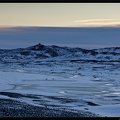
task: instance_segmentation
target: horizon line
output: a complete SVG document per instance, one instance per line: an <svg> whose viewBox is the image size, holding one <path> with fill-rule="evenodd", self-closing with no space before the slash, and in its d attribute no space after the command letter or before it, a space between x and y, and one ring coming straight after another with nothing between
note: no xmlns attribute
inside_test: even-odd
<svg viewBox="0 0 120 120"><path fill-rule="evenodd" d="M116 25L105 25L101 26L103 25L99 26L20 26L18 25L19 26L11 25L0 25L0 29L3 28L3 29L12 28L120 28L120 24Z"/></svg>
<svg viewBox="0 0 120 120"><path fill-rule="evenodd" d="M62 45L58 44L60 45L52 44L45 44L38 42L39 43L35 44L24 47L10 48L0 48L0 50L8 50L21 49L25 49L30 47L35 46L40 44L46 46L52 46L63 47L74 48L78 48L88 50L102 49L111 48L118 48L119 47L120 49L120 46L107 46L96 48L86 48L75 46L77 47L73 46L68 46L70 45L66 46L68 45Z"/></svg>

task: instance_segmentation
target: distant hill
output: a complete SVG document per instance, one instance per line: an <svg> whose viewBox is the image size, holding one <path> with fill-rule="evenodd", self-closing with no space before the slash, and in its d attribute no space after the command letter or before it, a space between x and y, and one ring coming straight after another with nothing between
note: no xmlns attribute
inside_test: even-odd
<svg viewBox="0 0 120 120"><path fill-rule="evenodd" d="M0 49L0 61L3 62L21 62L25 61L30 62L28 61L45 60L53 60L51 59L58 60L72 60L70 61L78 60L76 61L82 60L82 61L86 60L91 61L91 60L96 61L120 61L120 47L112 47L104 48L89 50L76 47L75 48L67 47L62 47L54 45L48 46L44 45L40 43L39 44L25 48L11 49L10 50L6 49Z"/></svg>

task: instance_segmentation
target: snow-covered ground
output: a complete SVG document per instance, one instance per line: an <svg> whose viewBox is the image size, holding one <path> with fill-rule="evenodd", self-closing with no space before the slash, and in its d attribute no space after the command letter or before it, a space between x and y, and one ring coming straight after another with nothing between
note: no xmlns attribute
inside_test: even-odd
<svg viewBox="0 0 120 120"><path fill-rule="evenodd" d="M45 59L41 59L37 61L31 61L27 64L21 65L17 63L0 63L0 98L13 99L14 99L26 102L29 104L33 104L39 106L55 107L60 109L77 110L83 110L88 111L99 114L103 116L105 116L112 117L110 116L119 117L120 115L120 86L120 63L118 62L98 62L72 61L74 62L67 61L63 61L63 59L57 58L47 58ZM27 96L17 98L9 96L3 93L5 92L20 93L24 95L31 95L35 97L27 97Z"/></svg>

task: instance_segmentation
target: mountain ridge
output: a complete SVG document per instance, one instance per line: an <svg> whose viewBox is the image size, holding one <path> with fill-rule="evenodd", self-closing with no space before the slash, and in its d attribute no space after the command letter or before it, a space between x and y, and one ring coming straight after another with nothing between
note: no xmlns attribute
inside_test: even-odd
<svg viewBox="0 0 120 120"><path fill-rule="evenodd" d="M88 60L105 61L120 61L120 47L111 47L95 49L90 50L77 47L72 48L70 47L62 47L54 45L44 45L40 43L29 47L23 48L12 49L8 49L4 50L5 49L0 49L0 61L13 61L11 62L31 61L47 59L65 60Z"/></svg>

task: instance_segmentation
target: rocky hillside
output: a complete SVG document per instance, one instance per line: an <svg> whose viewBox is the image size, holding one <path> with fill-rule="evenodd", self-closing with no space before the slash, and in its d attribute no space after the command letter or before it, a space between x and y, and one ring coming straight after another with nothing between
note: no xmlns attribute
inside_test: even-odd
<svg viewBox="0 0 120 120"><path fill-rule="evenodd" d="M25 48L11 49L12 50L4 49L0 49L0 62L16 62L27 61L44 60L48 59L61 60L86 60L103 61L120 61L120 47L113 47L97 49L89 50L78 48L62 47L53 45L49 46L43 45L39 43L39 44Z"/></svg>

